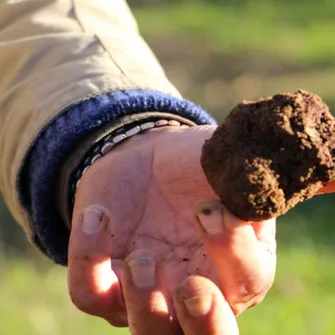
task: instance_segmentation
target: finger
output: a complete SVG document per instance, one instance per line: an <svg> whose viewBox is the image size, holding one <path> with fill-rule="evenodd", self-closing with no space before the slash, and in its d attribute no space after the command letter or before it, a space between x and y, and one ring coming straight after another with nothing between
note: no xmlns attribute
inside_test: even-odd
<svg viewBox="0 0 335 335"><path fill-rule="evenodd" d="M201 335L205 334L216 335L238 335L239 331L235 317L228 303L217 286L212 282L206 278L197 276L190 276L177 288L174 298L174 303L177 313L178 319L185 335Z"/></svg>
<svg viewBox="0 0 335 335"><path fill-rule="evenodd" d="M141 335L159 334L162 335L173 335L178 334L178 330L177 323L171 319L170 311L171 307L166 299L164 286L164 282L162 265L156 257L154 253L148 250L142 249L134 252L128 256L124 264L122 279L122 287L128 315L129 328L132 334Z"/></svg>
<svg viewBox="0 0 335 335"><path fill-rule="evenodd" d="M274 228L275 220L267 221L262 223L248 222L242 220L233 215L217 200L211 200L202 204L201 208L197 216L199 224L199 230L204 242L205 247L208 251L217 271L220 287L225 297L230 304L236 314L240 314L243 310L261 302L273 283L276 263ZM265 243L268 239L270 242Z"/></svg>
<svg viewBox="0 0 335 335"><path fill-rule="evenodd" d="M81 310L89 314L96 315L102 317L115 326L127 326L125 307L123 303L119 281L117 275L121 269L121 261L114 260L112 264L110 257L110 214L104 207L95 205L86 208L83 213L74 222L72 228L69 246L68 277L69 293L74 304Z"/></svg>

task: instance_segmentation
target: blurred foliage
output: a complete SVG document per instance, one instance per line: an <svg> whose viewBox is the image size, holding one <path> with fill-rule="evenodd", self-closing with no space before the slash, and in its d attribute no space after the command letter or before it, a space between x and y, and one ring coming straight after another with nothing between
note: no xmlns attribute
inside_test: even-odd
<svg viewBox="0 0 335 335"><path fill-rule="evenodd" d="M133 6L142 33L162 63L169 78L186 97L202 105L221 121L231 108L242 99L253 99L283 91L295 91L301 87L319 94L332 106L335 102L334 84L335 80L335 45L333 39L335 31L335 2L328 0L315 1L307 0L173 0L128 0ZM329 335L334 333L335 323L332 312L335 302L334 288L335 272L332 259L335 249L335 195L316 197L300 205L278 220L278 271L275 285L263 304L247 312L239 318L241 334L256 335L270 334ZM27 244L22 233L0 200L0 334L63 335L101 333L123 334L127 331L112 330L101 320L83 315L72 306L67 296L66 269L54 266Z"/></svg>
<svg viewBox="0 0 335 335"><path fill-rule="evenodd" d="M187 0L178 2L164 1L155 2L150 8L140 7L135 11L141 30L158 56L163 61L168 75L185 96L200 103L221 119L230 108L242 99L252 99L273 94L278 91L294 91L301 88L319 93L328 103L334 103L333 83L335 76L334 60L335 47L332 41L335 30L335 2L328 0L317 2L296 0L288 1L271 0L217 1L195 1Z"/></svg>
<svg viewBox="0 0 335 335"><path fill-rule="evenodd" d="M335 277L335 268L333 264L333 249L328 250L313 243L307 238L304 245L279 246L279 258L277 276L274 286L262 304L244 313L238 320L241 330L241 335L334 335L335 321L333 315L333 309L335 305L335 297L333 285ZM119 335L128 334L126 329L111 329L107 323L100 319L88 316L76 310L69 301L66 285L66 272L64 268L39 266L40 262L25 262L18 260L13 259L1 262L0 273L0 334L7 335L76 335L107 334Z"/></svg>

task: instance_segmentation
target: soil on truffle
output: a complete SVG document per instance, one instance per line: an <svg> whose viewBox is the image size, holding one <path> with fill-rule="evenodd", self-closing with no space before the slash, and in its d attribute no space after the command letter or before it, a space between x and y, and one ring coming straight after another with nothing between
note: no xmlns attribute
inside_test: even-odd
<svg viewBox="0 0 335 335"><path fill-rule="evenodd" d="M201 163L209 183L221 200L233 214L247 221L259 221L277 217L284 214L298 203L310 198L327 182L335 179L335 120L329 111L328 106L315 94L300 90L293 94L278 94L270 98L254 101L244 101L232 110L222 125L218 127L211 138L205 142L202 151Z"/></svg>

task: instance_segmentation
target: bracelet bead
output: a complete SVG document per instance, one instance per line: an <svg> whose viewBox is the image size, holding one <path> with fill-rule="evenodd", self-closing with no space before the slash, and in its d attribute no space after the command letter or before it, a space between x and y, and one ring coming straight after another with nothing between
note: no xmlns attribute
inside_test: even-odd
<svg viewBox="0 0 335 335"><path fill-rule="evenodd" d="M133 136L140 133L157 127L170 126L175 126L183 128L187 128L190 126L182 124L178 121L174 120L157 119L153 121L146 121L142 123L138 122L125 126L121 127L106 135L93 146L85 156L82 161L72 175L70 179L70 184L68 189L69 203L72 212L76 192L82 177L93 164L113 149L116 145Z"/></svg>

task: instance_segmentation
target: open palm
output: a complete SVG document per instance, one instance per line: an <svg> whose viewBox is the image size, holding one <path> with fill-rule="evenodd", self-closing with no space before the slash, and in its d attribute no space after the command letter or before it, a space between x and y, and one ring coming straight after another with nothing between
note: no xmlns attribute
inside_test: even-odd
<svg viewBox="0 0 335 335"><path fill-rule="evenodd" d="M200 164L201 148L205 139L210 137L216 127L203 126L184 129L176 127L153 130L130 139L92 166L82 179L76 198L69 258L69 276L70 290L78 307L93 314L100 313L79 305L77 297L85 295L85 290L93 293L90 270L99 259L111 257L114 265L120 262L136 249L152 249L163 262L166 276L166 295L171 297L173 289L187 276L195 274L207 277L215 282L220 288L236 314L260 302L272 284L276 266L275 243L275 220L261 223L247 223L233 216L216 200L216 196L208 184ZM95 247L87 238L77 235L76 224L86 208L92 208L102 212L108 223L102 233L94 237ZM205 223L205 230L200 223ZM82 273L87 273L87 279ZM78 283L78 277L83 284Z"/></svg>

